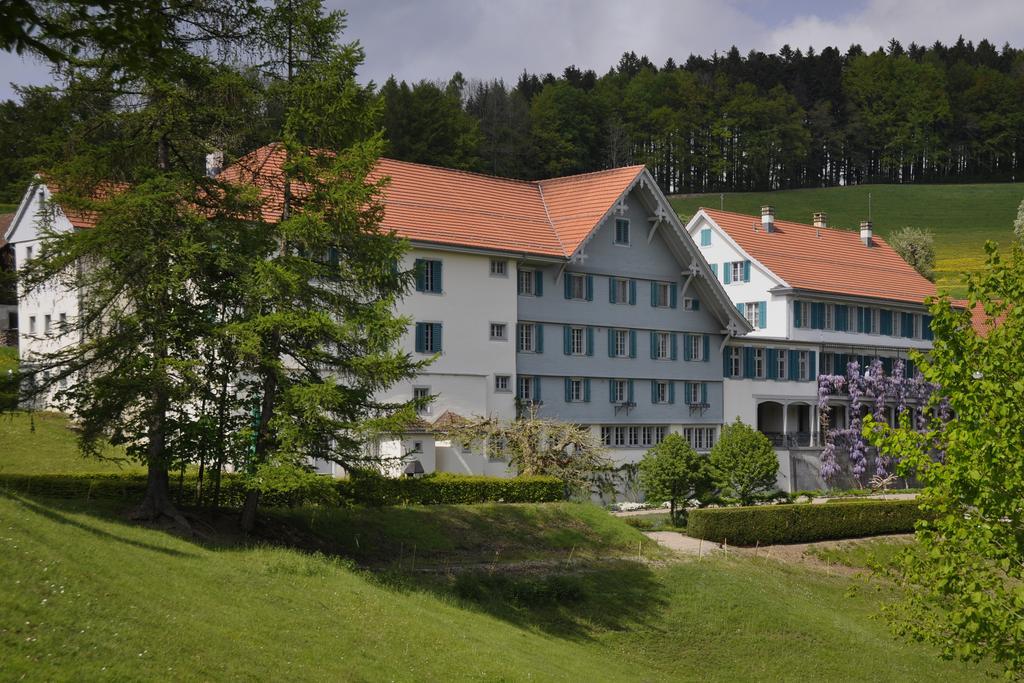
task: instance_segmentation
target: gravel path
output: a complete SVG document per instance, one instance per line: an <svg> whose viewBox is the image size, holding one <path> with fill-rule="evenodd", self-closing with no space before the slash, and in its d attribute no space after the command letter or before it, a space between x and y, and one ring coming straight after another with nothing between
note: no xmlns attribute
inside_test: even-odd
<svg viewBox="0 0 1024 683"><path fill-rule="evenodd" d="M669 531L661 531L659 532L645 532L645 535L658 543L662 546L680 554L695 556L705 556L721 550L718 544L693 538L677 532Z"/></svg>

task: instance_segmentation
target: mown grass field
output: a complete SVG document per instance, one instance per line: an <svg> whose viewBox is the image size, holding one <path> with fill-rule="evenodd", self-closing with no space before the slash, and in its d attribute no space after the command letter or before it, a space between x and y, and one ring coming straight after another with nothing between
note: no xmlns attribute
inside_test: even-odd
<svg viewBox="0 0 1024 683"><path fill-rule="evenodd" d="M47 412L17 413L0 413L0 474L89 473L129 472L143 472L144 468L137 464L126 460L123 449L110 447L103 452L103 459L85 458L80 454L77 445L77 434L63 415Z"/></svg>
<svg viewBox="0 0 1024 683"><path fill-rule="evenodd" d="M764 193L726 193L723 198L718 194L675 196L671 201L677 212L688 218L702 206L727 210L760 215L760 207L765 204L775 205L778 219L811 224L813 212L824 211L828 213L830 226L858 230L860 220L868 218L868 195L871 194L871 215L876 233L884 236L907 225L930 229L935 233L937 263L936 283L956 295L963 294L963 272L977 270L983 263L985 240L992 240L1006 245L1012 236L1012 225L1018 205L1024 197L1024 184L967 184L963 185L867 185L847 187L793 190Z"/></svg>

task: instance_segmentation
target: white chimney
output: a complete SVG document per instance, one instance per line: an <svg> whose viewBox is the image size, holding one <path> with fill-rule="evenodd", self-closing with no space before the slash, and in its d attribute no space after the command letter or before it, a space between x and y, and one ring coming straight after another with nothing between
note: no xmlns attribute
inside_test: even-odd
<svg viewBox="0 0 1024 683"><path fill-rule="evenodd" d="M209 177L214 177L220 173L223 170L224 152L219 150L206 155L206 175Z"/></svg>
<svg viewBox="0 0 1024 683"><path fill-rule="evenodd" d="M823 212L815 212L813 215L813 224L815 228L827 228L827 213Z"/></svg>
<svg viewBox="0 0 1024 683"><path fill-rule="evenodd" d="M761 217L762 227L766 233L774 232L775 212L774 207L765 205L761 209Z"/></svg>
<svg viewBox="0 0 1024 683"><path fill-rule="evenodd" d="M860 226L860 237L865 246L870 247L872 246L872 221L861 221Z"/></svg>

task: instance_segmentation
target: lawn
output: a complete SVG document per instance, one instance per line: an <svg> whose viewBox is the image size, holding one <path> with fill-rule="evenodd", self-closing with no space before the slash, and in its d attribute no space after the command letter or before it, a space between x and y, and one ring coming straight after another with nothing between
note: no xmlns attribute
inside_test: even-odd
<svg viewBox="0 0 1024 683"><path fill-rule="evenodd" d="M123 449L110 447L104 451L104 459L84 458L77 448L77 435L64 415L49 412L17 413L0 413L0 474L85 473L132 472L145 472L143 467L125 460Z"/></svg>
<svg viewBox="0 0 1024 683"><path fill-rule="evenodd" d="M103 503L57 502L0 494L0 679L71 680L653 680L830 680L969 681L985 675L977 668L941 661L926 647L895 642L876 615L879 595L851 579L765 560L734 556L678 562L569 562L565 548L580 542L592 553L620 554L639 532L589 506L479 506L413 509L426 530L419 547L443 549L450 543L541 547L565 560L542 571L479 555L488 565L468 573L392 570L373 573L358 569L348 560L281 548L203 544L128 523ZM411 540L411 518L397 508L380 512L379 537L392 546ZM370 523L370 511L319 517L306 525L328 534L335 523L350 530ZM555 533L560 515L570 519L564 539ZM524 518L542 521L537 530L520 522ZM440 538L463 531L468 539Z"/></svg>
<svg viewBox="0 0 1024 683"><path fill-rule="evenodd" d="M931 229L936 235L937 269L937 284L958 295L963 293L962 272L979 269L983 262L983 245L987 239L1006 245L1012 236L1012 225L1018 205L1024 197L1024 186L1013 184L968 184L964 185L875 185L782 191L765 193L726 193L723 198L718 194L692 195L672 197L672 204L681 215L689 219L701 205L728 210L759 215L761 205L775 205L778 219L810 223L814 211L828 212L830 225L850 229L857 229L860 221L868 217L868 195L871 194L871 215L875 231L884 237L893 231L908 225Z"/></svg>

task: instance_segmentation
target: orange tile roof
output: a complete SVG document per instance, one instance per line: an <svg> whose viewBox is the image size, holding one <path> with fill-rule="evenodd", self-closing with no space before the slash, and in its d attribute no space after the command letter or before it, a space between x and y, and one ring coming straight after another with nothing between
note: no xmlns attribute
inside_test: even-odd
<svg viewBox="0 0 1024 683"><path fill-rule="evenodd" d="M1006 312L1000 313L994 319L990 319L986 313L982 302L977 302L974 307L970 309L971 320L971 324L978 336L986 337L993 327L997 326L1004 322L1006 318ZM969 304L968 300L953 300L951 302L954 308L967 309Z"/></svg>
<svg viewBox="0 0 1024 683"><path fill-rule="evenodd" d="M776 220L774 232L768 233L761 228L760 217L706 208L702 208L703 212L728 234L745 252L768 268L794 288L829 293L917 303L937 293L935 285L920 275L908 264L880 237L874 235L870 249L862 243L858 232L827 228Z"/></svg>
<svg viewBox="0 0 1024 683"><path fill-rule="evenodd" d="M10 213L0 214L0 248L6 245L5 236L16 213Z"/></svg>
<svg viewBox="0 0 1024 683"><path fill-rule="evenodd" d="M410 240L429 243L567 258L573 253L642 170L644 166L634 166L536 182L514 180L427 165L382 158L371 175L372 180L390 178L383 197L384 213L382 227ZM280 219L283 184L281 168L285 158L283 146L275 143L261 148L243 157L225 169L219 177L224 180L244 182L258 186L264 199L264 220L275 221Z"/></svg>
<svg viewBox="0 0 1024 683"><path fill-rule="evenodd" d="M46 184L52 196L58 203L69 222L76 228L94 228L99 220L99 213L93 210L72 208L60 203L58 196L61 188L52 181ZM128 182L102 182L92 194L91 199L98 200L107 199L128 189Z"/></svg>

